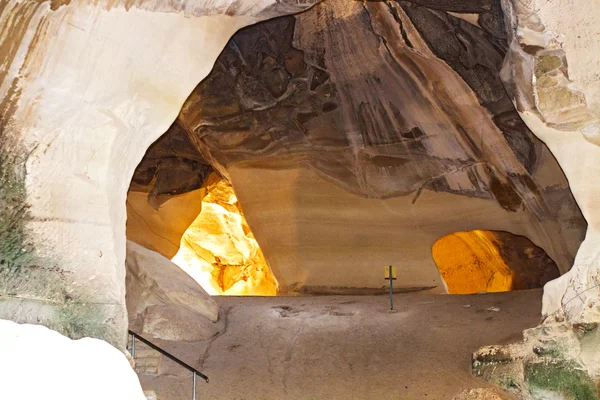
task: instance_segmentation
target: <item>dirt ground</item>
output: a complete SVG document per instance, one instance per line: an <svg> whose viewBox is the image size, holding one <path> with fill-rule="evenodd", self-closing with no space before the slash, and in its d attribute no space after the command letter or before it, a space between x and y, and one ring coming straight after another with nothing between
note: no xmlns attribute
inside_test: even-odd
<svg viewBox="0 0 600 400"><path fill-rule="evenodd" d="M198 379L197 399L249 400L273 399L452 399L461 389L487 387L486 383L470 376L471 352L484 345L509 343L520 340L522 330L536 325L540 320L541 289L515 292L473 295L438 295L422 293L407 293L394 295L395 313L389 313L389 298L385 296L326 296L304 297L220 297L215 299L224 310L221 319L223 332L208 342L194 343L159 343L178 357L210 376L210 384ZM161 366L162 374L156 377L142 376L141 381L145 390L155 390L159 400L191 400L191 373L169 360L163 359Z"/></svg>

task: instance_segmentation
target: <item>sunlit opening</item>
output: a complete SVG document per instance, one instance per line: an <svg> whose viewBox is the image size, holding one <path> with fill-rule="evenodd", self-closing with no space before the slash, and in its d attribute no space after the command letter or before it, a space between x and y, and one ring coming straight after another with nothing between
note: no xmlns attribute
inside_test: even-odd
<svg viewBox="0 0 600 400"><path fill-rule="evenodd" d="M484 292L500 292L541 287L547 282L559 276L558 268L545 252L526 238L505 232L476 230L472 231L452 233L436 241L432 248L433 257L450 294L466 294Z"/></svg>
<svg viewBox="0 0 600 400"><path fill-rule="evenodd" d="M233 189L229 182L212 173L205 185L207 193L202 202L202 211L185 232L181 240L179 251L172 260L192 277L211 295L245 295L276 296L278 285L265 260L261 250L244 217Z"/></svg>

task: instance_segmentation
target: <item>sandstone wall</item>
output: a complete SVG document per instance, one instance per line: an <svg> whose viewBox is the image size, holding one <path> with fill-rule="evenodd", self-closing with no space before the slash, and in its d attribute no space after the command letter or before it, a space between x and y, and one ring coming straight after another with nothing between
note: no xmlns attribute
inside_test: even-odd
<svg viewBox="0 0 600 400"><path fill-rule="evenodd" d="M543 287L549 281L558 278L560 274L556 265L543 250L531 243L526 237L515 235L505 232L476 230L465 232L456 232L437 240L432 249L433 256L450 294L470 294L484 292L498 292L539 288Z"/></svg>
<svg viewBox="0 0 600 400"><path fill-rule="evenodd" d="M503 70L503 79L522 118L534 133L545 142L556 157L569 181L573 193L588 223L585 239L578 251L572 269L560 278L550 282L544 287L543 308L544 322L538 327L524 332L524 342L508 346L488 346L474 354L473 369L477 375L502 386L524 399L547 398L597 398L600 379L599 359L600 355L600 273L598 217L598 190L597 178L600 171L599 113L600 61L598 57L600 30L600 3L575 0L557 2L504 0L503 4L509 36L510 47Z"/></svg>
<svg viewBox="0 0 600 400"><path fill-rule="evenodd" d="M177 122L170 127L168 135L164 135L151 145L136 168L127 195L127 219L126 232L127 238L170 259L177 254L182 236L201 211L203 198L207 194L203 185L212 169L192 144L187 134Z"/></svg>
<svg viewBox="0 0 600 400"><path fill-rule="evenodd" d="M568 268L584 226L556 162L522 125L509 104L512 99L532 131L546 141L565 171L590 228L571 272L547 290L545 313L564 307L570 320L598 319L596 203L598 86L597 59L587 53L598 41L597 4L575 0L559 3L507 0L503 3L510 34L504 80L510 85L510 98L504 97L496 73L507 47L499 15L490 1L453 9L445 2L422 7L416 2L385 3L325 2L320 9L261 32L231 43L218 65L220 76L211 77L195 91L182 111L180 121L207 162L231 179L237 192L253 194L253 172L297 174L301 186L284 189L292 194L309 188L326 203L340 197L351 210L373 209L378 222L407 211L409 205L425 203L431 191L441 205L445 196L460 196L459 205L483 201L490 210L484 221L511 221L522 212L534 232L529 237L552 255L564 273ZM73 336L97 336L123 346L125 329L124 280L126 193L133 171L148 146L170 126L193 86L208 74L220 50L238 28L266 18L299 11L310 4L290 2L208 2L100 1L95 3L20 1L2 1L0 57L4 67L0 74L0 200L1 279L0 317L47 324ZM286 216L296 213L300 218L287 220L284 234L300 231L310 210L304 200L279 211ZM244 210L260 243L271 227L260 223L266 216ZM322 259L301 261L303 273L319 285ZM328 227L340 222L338 249L343 249L349 231L347 218L336 217ZM285 264L271 266L287 275L290 287L299 280ZM424 209L411 208L420 229L432 222L419 216ZM414 276L423 281L434 280L432 267ZM447 209L442 217L452 219L461 205ZM480 13L476 20L446 12ZM520 217L508 230L517 234L524 219ZM571 9L582 10L580 18L564 18ZM332 278L353 276L338 268ZM378 202L373 206L355 205L367 200ZM304 245L294 249L308 258ZM463 221L446 226L456 231ZM389 202L403 204L388 210ZM288 196L288 204L302 196Z"/></svg>
<svg viewBox="0 0 600 400"><path fill-rule="evenodd" d="M420 2L349 2L329 0L298 16L281 18L241 30L228 43L208 77L195 89L182 108L177 124L165 136L180 135L183 128L206 162L232 182L248 221L280 285L280 293L293 291L350 292L384 287L379 269L390 262L399 265L403 278L397 284L408 288L436 286L444 291L431 255L431 245L442 236L459 230L498 229L524 235L546 250L564 274L570 269L586 225L570 192L565 177L549 150L522 123L498 76L508 46L498 3L484 1L459 4Z"/></svg>
<svg viewBox="0 0 600 400"><path fill-rule="evenodd" d="M413 198L406 196L387 199L370 199L356 196L321 178L313 172L303 168L275 171L234 167L229 170L246 216L279 283L281 291L294 290L313 292L356 292L368 288L380 288L384 286L382 267L391 264L398 266L399 278L394 286L405 289L437 287L440 292L445 291L439 272L433 260L431 249L436 240L453 232L484 228L508 231L534 238L543 237L543 233L533 216L525 211L506 213L496 202L448 193L438 193L425 189L413 205ZM257 182L252 185L237 185L238 182Z"/></svg>
<svg viewBox="0 0 600 400"><path fill-rule="evenodd" d="M125 296L125 198L133 172L148 147L170 126L193 87L208 74L219 52L236 30L258 20L305 9L308 3L258 1L236 2L188 1L178 2L140 1L109 2L23 1L1 1L0 24L3 28L0 45L0 85L1 147L0 152L1 244L0 317L45 324L73 337L96 336L124 348L126 328Z"/></svg>
<svg viewBox="0 0 600 400"><path fill-rule="evenodd" d="M178 253L172 260L198 282L210 295L247 295L270 296L277 295L278 285L249 226L241 210L239 202L230 183L213 173L208 178L204 187L207 194L202 200L202 210L184 233Z"/></svg>
<svg viewBox="0 0 600 400"><path fill-rule="evenodd" d="M87 338L80 340L73 340L45 327L25 324L18 324L12 321L0 320L0 350L2 357L0 364L0 373L3 378L0 387L0 397L4 399L31 399L42 398L72 400L86 399L95 400L111 399L118 400L144 400L145 397L137 377L125 355L105 342L97 339ZM31 379L33 367L40 372L34 383Z"/></svg>
<svg viewBox="0 0 600 400"><path fill-rule="evenodd" d="M570 272L559 279L548 284L545 291L543 314L561 318L565 316L572 322L583 321L597 321L600 317L599 305L600 291L598 287L599 269L598 249L598 186L595 182L600 171L600 140L599 108L600 64L597 54L599 35L598 18L600 6L597 2L570 1L558 3L548 3L536 1L503 1L510 37L510 48L503 71L503 78L525 123L545 142L556 157L569 180L572 192L588 223L586 237L579 250L573 267Z"/></svg>
<svg viewBox="0 0 600 400"><path fill-rule="evenodd" d="M130 189L127 194L127 239L140 244L149 249L157 252L170 259L176 255L179 249L181 237L201 211L202 200L207 192L203 189L198 189L184 194L172 196L162 204L158 210L153 208L148 202L149 191L139 191Z"/></svg>

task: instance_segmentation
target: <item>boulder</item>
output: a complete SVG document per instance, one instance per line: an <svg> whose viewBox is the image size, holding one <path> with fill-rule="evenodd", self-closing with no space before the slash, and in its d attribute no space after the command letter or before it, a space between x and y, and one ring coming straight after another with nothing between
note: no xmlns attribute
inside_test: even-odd
<svg viewBox="0 0 600 400"><path fill-rule="evenodd" d="M464 17L464 2L450 2L440 9L438 2L369 2L365 3L329 0L301 14L271 20L239 31L224 49L209 76L198 85L185 102L177 120L166 133L162 142L145 157L135 174L139 183L148 183L148 193L182 193L198 186L203 169L190 181L188 171L206 163L232 184L244 215L278 283L279 293L362 293L385 289L379 268L392 262L403 277L397 281L398 289L445 287L431 255L431 246L440 238L457 230L492 229L525 236L548 253L563 274L569 270L586 227L564 175L548 148L523 123L500 79L500 70L507 48L499 1ZM197 152L169 145L189 141ZM555 94L549 89L548 109L552 107ZM582 96L574 95L569 103L575 107ZM555 68L557 61L550 59L545 69ZM146 210L156 200L148 195Z"/></svg>
<svg viewBox="0 0 600 400"><path fill-rule="evenodd" d="M142 334L146 337L151 337L157 339L172 341L200 341L208 339L214 336L218 333L218 329L215 323L195 312L183 307L175 305L158 306L148 306L142 316L143 322Z"/></svg>
<svg viewBox="0 0 600 400"><path fill-rule="evenodd" d="M218 306L202 288L202 287L176 265L163 256L130 241L127 244L127 256L126 260L127 270L126 286L127 290L126 300L129 316L130 328L138 331L142 330L156 337L163 338L167 336L173 340L190 340L177 336L175 332L183 333L184 327L195 321L201 327L183 336L187 337L208 337L215 333L205 326L218 320ZM168 323L174 324L173 328L165 328Z"/></svg>

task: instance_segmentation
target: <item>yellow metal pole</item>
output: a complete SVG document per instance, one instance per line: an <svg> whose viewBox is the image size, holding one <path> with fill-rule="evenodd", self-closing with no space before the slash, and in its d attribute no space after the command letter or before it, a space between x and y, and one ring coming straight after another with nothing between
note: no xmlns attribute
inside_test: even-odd
<svg viewBox="0 0 600 400"><path fill-rule="evenodd" d="M393 271L392 273L393 268L391 264L389 267L389 277L390 285L389 289L390 295L390 310L392 310L394 309L393 302Z"/></svg>

